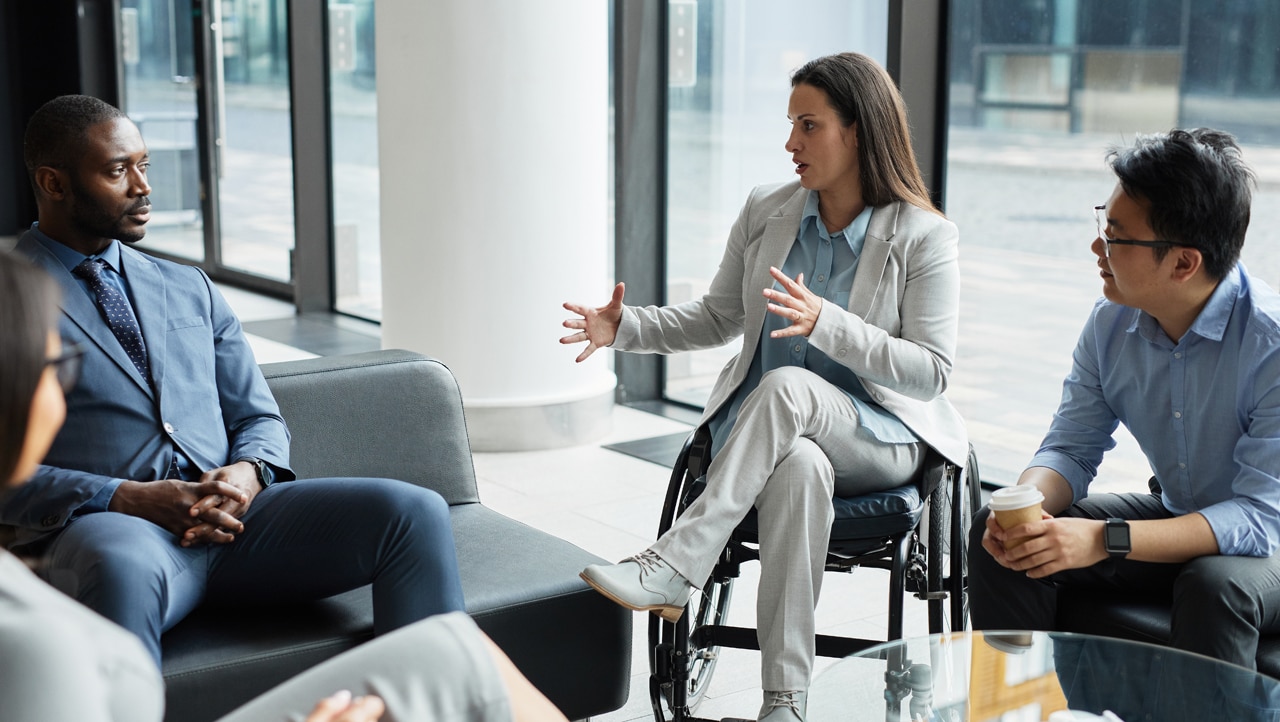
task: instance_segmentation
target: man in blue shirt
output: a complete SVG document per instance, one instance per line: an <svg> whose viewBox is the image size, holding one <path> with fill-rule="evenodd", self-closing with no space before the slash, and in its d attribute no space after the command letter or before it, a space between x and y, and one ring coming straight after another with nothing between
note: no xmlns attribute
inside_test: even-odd
<svg viewBox="0 0 1280 722"><path fill-rule="evenodd" d="M1080 336L1057 412L1041 447L1017 483L1036 487L1044 494L1043 519L1003 530L985 508L976 516L970 551L970 587L973 625L980 629L1053 629L1059 587L1068 585L1167 594L1172 599L1172 646L1254 668L1259 633L1280 631L1280 563L1273 555L1280 541L1280 296L1248 274L1238 260L1250 216L1252 176L1230 134L1199 129L1139 137L1131 147L1114 150L1108 158L1119 181L1106 205L1098 208L1099 237L1093 242L1104 290ZM1124 423L1139 443L1154 472L1150 494L1087 494L1117 424Z"/></svg>

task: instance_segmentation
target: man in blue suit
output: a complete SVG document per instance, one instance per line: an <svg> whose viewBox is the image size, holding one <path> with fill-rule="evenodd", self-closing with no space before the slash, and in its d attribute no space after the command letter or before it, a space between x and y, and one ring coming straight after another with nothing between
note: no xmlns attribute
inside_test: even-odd
<svg viewBox="0 0 1280 722"><path fill-rule="evenodd" d="M0 502L0 523L14 527L13 550L40 558L39 572L53 585L138 635L159 663L161 636L200 603L263 604L319 598L372 583L376 631L381 634L436 613L464 608L447 506L439 494L407 483L383 479L310 479L298 482L289 467L289 434L233 312L202 270L149 257L127 246L143 238L149 217L148 150L134 124L118 109L88 96L63 96L47 103L30 120L25 139L25 161L38 202L39 222L19 240L18 250L54 276L63 288L61 334L84 350L82 380L67 397L67 421L36 476Z"/></svg>

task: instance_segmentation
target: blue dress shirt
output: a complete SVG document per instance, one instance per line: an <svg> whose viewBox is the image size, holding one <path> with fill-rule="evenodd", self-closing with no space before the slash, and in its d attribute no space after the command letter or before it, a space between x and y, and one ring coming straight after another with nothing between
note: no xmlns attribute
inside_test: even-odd
<svg viewBox="0 0 1280 722"><path fill-rule="evenodd" d="M1062 399L1046 437L1028 467L1048 467L1066 477L1076 500L1084 498L1105 452L1115 446L1112 433L1123 422L1137 440L1163 490L1162 503L1175 516L1199 512L1208 520L1223 555L1270 556L1280 544L1280 295L1249 277L1243 266L1238 264L1220 283L1193 324L1176 344L1149 314L1101 299L1095 306L1075 348L1072 370L1064 383Z"/></svg>
<svg viewBox="0 0 1280 722"><path fill-rule="evenodd" d="M766 313L760 340L746 377L733 396L707 424L712 437L712 455L718 454L732 429L744 400L755 389L765 372L786 366L804 367L844 391L857 409L860 426L884 443L914 443L919 439L898 419L870 398L855 372L810 345L807 337L772 338L771 332L791 326L791 321L772 313ZM873 209L868 206L845 228L834 234L829 233L818 213L818 191L808 195L796 239L781 270L793 279L803 272L807 289L842 309L847 309L854 277ZM780 284L775 281L774 290L785 292Z"/></svg>

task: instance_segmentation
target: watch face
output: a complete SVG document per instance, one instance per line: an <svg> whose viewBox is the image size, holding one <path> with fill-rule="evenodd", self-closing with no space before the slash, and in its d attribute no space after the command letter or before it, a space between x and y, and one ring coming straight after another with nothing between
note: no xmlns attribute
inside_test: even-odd
<svg viewBox="0 0 1280 722"><path fill-rule="evenodd" d="M1126 553L1130 551L1130 531L1127 522L1114 523L1109 521L1105 526L1104 537L1105 548L1109 552L1124 552Z"/></svg>

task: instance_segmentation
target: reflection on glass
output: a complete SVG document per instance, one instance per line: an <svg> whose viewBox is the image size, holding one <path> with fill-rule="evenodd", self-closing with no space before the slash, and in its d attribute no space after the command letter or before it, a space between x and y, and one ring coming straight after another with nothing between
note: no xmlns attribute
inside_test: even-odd
<svg viewBox="0 0 1280 722"><path fill-rule="evenodd" d="M1127 0L951 0L951 64L946 211L961 231L962 308L958 352L949 396L964 415L986 479L1011 484L1035 451L1056 407L1078 333L1101 288L1090 244L1097 234L1088 217L1089 206L1105 202L1116 181L1104 162L1108 145L1129 143L1136 133L1166 131L1174 127L1212 126L1236 133L1261 180L1243 258L1252 273L1274 284L1280 281L1280 190L1268 180L1280 174L1280 71L1275 62L1275 48L1280 41L1280 6L1270 0L1235 0L1229 3L1177 3L1174 13L1165 4ZM1119 491L1144 491L1151 469L1124 428L1117 432L1118 448L1108 454L1095 482Z"/></svg>
<svg viewBox="0 0 1280 722"><path fill-rule="evenodd" d="M808 0L762 3L727 0L678 0L670 3L670 23L666 303L675 304L698 298L707 290L721 258L729 231L752 186L794 179L794 169L784 147L790 128L786 117L791 72L811 58L843 51L859 51L885 63L888 1L850 3L845 0ZM740 346L734 343L720 349L667 356L665 396L696 405L704 405L717 373Z"/></svg>
<svg viewBox="0 0 1280 722"><path fill-rule="evenodd" d="M295 240L288 44L287 0L221 0L214 5L221 12L220 35L221 83L213 83L220 140L218 183L222 262L225 266L284 281L292 279L291 258Z"/></svg>
<svg viewBox="0 0 1280 722"><path fill-rule="evenodd" d="M200 195L200 171L196 137L197 112L190 0L123 0L120 7L121 49L124 88L122 108L136 124L149 148L151 160L149 179L152 189L152 218L141 246L199 262L204 260L203 224Z"/></svg>
<svg viewBox="0 0 1280 722"><path fill-rule="evenodd" d="M334 269L337 310L372 320L381 320L379 183L375 43L375 9L373 0L329 0L330 114L331 119L334 239Z"/></svg>

